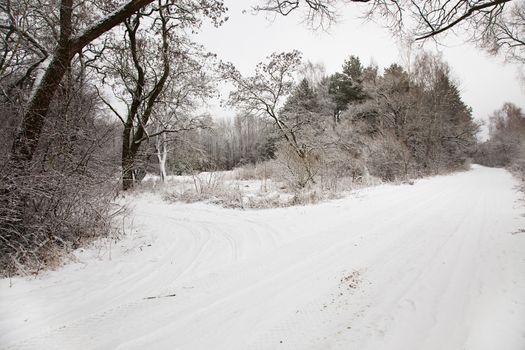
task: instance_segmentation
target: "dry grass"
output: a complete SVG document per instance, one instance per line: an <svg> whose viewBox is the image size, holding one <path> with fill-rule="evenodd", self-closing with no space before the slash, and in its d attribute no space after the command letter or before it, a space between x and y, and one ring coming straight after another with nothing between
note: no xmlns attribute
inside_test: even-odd
<svg viewBox="0 0 525 350"><path fill-rule="evenodd" d="M163 184L156 177L151 177L135 190L139 192L151 192L160 194L162 198L170 202L182 202L186 203L205 202L228 208L241 209L264 209L316 204L320 202L339 198L355 189L372 186L382 182L373 176L362 176L355 178L348 176L340 177L329 172L321 172L315 182L301 188L293 185L287 178L287 169L282 168L277 161L269 161L261 164L251 165L237 168L229 172L207 172L191 175L169 177L167 182Z"/></svg>

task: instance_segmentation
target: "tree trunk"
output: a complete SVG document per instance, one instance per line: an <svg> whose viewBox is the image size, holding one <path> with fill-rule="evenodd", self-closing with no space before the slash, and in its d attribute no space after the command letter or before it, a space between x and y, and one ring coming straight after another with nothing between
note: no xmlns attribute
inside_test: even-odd
<svg viewBox="0 0 525 350"><path fill-rule="evenodd" d="M126 22L127 32L134 67L137 73L138 80L134 89L133 100L128 112L127 121L124 126L123 137L122 164L123 180L123 190L131 189L136 181L140 182L143 177L137 173L135 168L136 158L142 142L149 137L146 132L145 128L149 121L159 97L163 91L171 70L169 55L169 27L168 23L169 17L165 17L161 6L159 12L162 29L162 74L150 92L144 93L144 86L146 81L145 70L141 64L136 34L140 24L139 20L132 24ZM133 126L135 122L136 130ZM133 177L137 175L140 177Z"/></svg>
<svg viewBox="0 0 525 350"><path fill-rule="evenodd" d="M122 189L125 191L133 188L134 183L133 170L134 172L135 155L131 146L131 141L132 126L130 122L125 125L123 133L122 154Z"/></svg>
<svg viewBox="0 0 525 350"><path fill-rule="evenodd" d="M46 88L37 88L35 93L30 102L28 110L24 115L20 128L20 132L17 134L13 143L11 154L11 160L16 168L23 165L32 160L34 155L49 107L51 99L67 69L67 61L55 56L52 60L42 80L41 85Z"/></svg>
<svg viewBox="0 0 525 350"><path fill-rule="evenodd" d="M167 154L168 152L166 142L166 133L162 133L162 134L157 136L157 157L159 165L159 169L160 177L162 183L165 183L167 179L166 163L167 159Z"/></svg>
<svg viewBox="0 0 525 350"><path fill-rule="evenodd" d="M132 158L128 157L124 158L123 156L122 165L122 187L124 191L131 189L134 187L134 173L133 175L134 167L134 162Z"/></svg>
<svg viewBox="0 0 525 350"><path fill-rule="evenodd" d="M41 81L36 83L32 96L18 132L14 140L10 156L10 166L16 171L27 172L27 165L32 159L38 145L40 137L51 102L70 63L75 54L79 52L88 44L123 21L140 8L152 2L154 0L132 0L101 21L97 22L91 27L84 31L82 35L71 39L72 26L73 0L62 0L60 4L60 38L53 55L49 60L49 64L45 68Z"/></svg>
<svg viewBox="0 0 525 350"><path fill-rule="evenodd" d="M134 168L134 161L130 155L126 153L125 157L123 154L122 161L122 189L125 191L133 188L134 186L134 176L133 172Z"/></svg>
<svg viewBox="0 0 525 350"><path fill-rule="evenodd" d="M67 70L71 60L70 53L71 45L70 38L72 31L72 22L73 0L62 0L60 6L60 37L55 51L52 56L47 59L48 65L42 68L44 72L40 80L35 83L27 111L24 115L20 129L14 140L10 157L11 162L14 168L18 170L23 170L26 164L31 161L36 150L47 113L48 113L51 101L63 78Z"/></svg>
<svg viewBox="0 0 525 350"><path fill-rule="evenodd" d="M162 156L160 156L159 159L159 165L160 177L162 182L165 183L167 179L166 164L166 158Z"/></svg>

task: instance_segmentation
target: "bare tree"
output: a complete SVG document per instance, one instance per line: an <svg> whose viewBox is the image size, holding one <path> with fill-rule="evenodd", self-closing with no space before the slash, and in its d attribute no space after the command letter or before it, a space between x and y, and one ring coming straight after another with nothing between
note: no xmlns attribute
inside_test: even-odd
<svg viewBox="0 0 525 350"><path fill-rule="evenodd" d="M78 246L87 235L91 237L107 232L94 223L99 222L107 223L112 192L114 172L114 125L104 122L87 68L100 58L100 52L93 50L110 42L106 35L101 43L101 36L124 22L132 25L129 18L146 8L153 9L152 0L117 1L95 0L10 0L0 2L0 64L1 110L7 112L5 125L9 127L19 123L19 131L14 135L2 132L12 140L10 147L3 140L4 153L9 153L0 169L0 247L2 259L0 269L18 270L30 265L39 267L51 257L56 249ZM209 17L217 26L221 21L225 9L220 1L196 0L165 0L167 14L176 13L184 18ZM160 29L162 20L157 19L151 26ZM195 7L206 9L196 13L192 12ZM154 56L162 58L162 51Z"/></svg>
<svg viewBox="0 0 525 350"><path fill-rule="evenodd" d="M525 153L523 152L525 141L525 115L520 108L510 103L505 103L502 108L496 111L490 116L489 133L489 139L479 146L478 152L476 156L476 160L483 165L501 167L515 166L522 175L525 175Z"/></svg>
<svg viewBox="0 0 525 350"><path fill-rule="evenodd" d="M427 0L423 1L403 0L267 0L265 4L255 8L256 10L275 13L286 16L293 11L302 9L308 24L314 27L324 27L328 26L337 19L339 5L347 3L366 3L367 17L377 19L382 22L397 34L406 34L419 40L434 38L441 34L455 30L463 30L473 42L493 53L504 51L508 59L523 62L525 45L523 23L525 16L525 2L521 0L481 0L477 1L465 0Z"/></svg>
<svg viewBox="0 0 525 350"><path fill-rule="evenodd" d="M36 81L28 103L27 111L24 115L19 132L14 141L11 155L12 167L23 169L24 163L31 160L39 140L43 124L53 97L73 57L77 54L88 44L104 33L121 23L137 10L152 2L152 0L139 0L129 1L101 19L75 34L73 26L73 17L74 5L73 0L62 0L60 4L58 24L58 37L51 52L41 53L46 58L42 62L43 66L40 79ZM25 31L14 25L15 21L11 19L8 31L12 30L23 36ZM14 17L9 2L5 8L8 18ZM27 70L36 69L31 64ZM45 47L39 44L35 41L35 46Z"/></svg>
<svg viewBox="0 0 525 350"><path fill-rule="evenodd" d="M336 5L342 1L338 0L265 0L263 4L254 7L255 11L260 12L260 11L272 13L276 13L283 16L287 16L291 13L298 9L302 9L304 21L309 26L316 29L322 28L324 29L329 27L337 18L337 9Z"/></svg>
<svg viewBox="0 0 525 350"><path fill-rule="evenodd" d="M175 68L178 72L169 84L165 101L160 101L153 116L152 125L153 133L149 137L155 137L155 151L159 167L159 174L162 182L165 182L167 177L167 167L168 155L176 145L174 141L178 138L185 137L182 135L192 130L210 128L208 117L196 113L200 105L200 101L209 97L214 90L213 79L205 73L202 66L196 62L193 62L193 69L187 69L190 65L178 64Z"/></svg>
<svg viewBox="0 0 525 350"><path fill-rule="evenodd" d="M271 118L282 140L298 159L307 174L299 186L303 186L314 179L314 173L311 167L312 149L299 138L299 131L306 120L295 113L287 113L283 108L287 97L294 91L294 76L301 66L301 55L297 50L289 53L274 53L268 57L268 62L258 64L254 76L244 77L236 70L232 64L223 64L222 68L225 77L234 84L235 90L231 92L229 102L232 106L240 108L245 112Z"/></svg>
<svg viewBox="0 0 525 350"><path fill-rule="evenodd" d="M213 63L215 56L211 54L203 52L203 48L190 42L182 55L180 50L172 68L172 73L166 87L163 99L159 100L152 119L154 132L156 156L158 161L161 180L166 182L168 154L174 146L174 139L181 138L183 134L195 130L209 128L210 122L206 115L199 114L198 110L215 91L215 77L207 72L215 70L209 63Z"/></svg>
<svg viewBox="0 0 525 350"><path fill-rule="evenodd" d="M29 3L24 1L6 1L0 8L5 21L0 28L4 37L4 42L8 42L15 35L22 39L13 41L15 46L23 40L33 46L32 51L38 51L34 62L26 64L26 71L21 76L29 75L38 68L41 72L33 87L19 131L13 143L11 154L11 166L23 172L25 162L30 161L34 154L51 101L74 57L82 52L84 48L105 33L122 23L136 12L153 2L153 0L132 0L124 2L119 5L109 5L105 2L82 1L78 3L72 0L60 0L59 5L59 15L38 11L28 11L16 12L14 5ZM20 26L19 23L34 24L30 21L25 21L29 15L35 15L37 22L47 22L53 34L51 44L45 45L39 42L37 33L41 26ZM79 22L76 11L82 8L81 4L100 5L95 8L102 14L97 20L93 20L89 23ZM206 14L218 23L225 9L220 1L206 1L198 1L201 5L206 4L210 11ZM53 2L44 0L37 2L35 7L42 6L41 10L47 8L54 9L57 5ZM182 8L197 2L197 0L188 0L186 1L170 1ZM20 17L25 20L19 22Z"/></svg>
<svg viewBox="0 0 525 350"><path fill-rule="evenodd" d="M525 23L525 1L516 1L511 4L499 15L495 17L491 26L487 26L484 30L480 32L479 37L481 44L492 53L495 54L502 52L506 55L507 60L516 62L525 63L525 28L523 24Z"/></svg>
<svg viewBox="0 0 525 350"><path fill-rule="evenodd" d="M194 96L205 96L210 92L209 81L203 73L202 65L191 56L204 55L199 52L200 48L190 42L183 32L183 27L194 27L200 25L200 13L214 10L198 4L190 9L173 6L167 0L157 0L156 5L145 11L139 11L124 22L126 28L124 41L112 40L103 59L104 64L98 68L108 80L115 76L115 82L113 92L120 102L126 105L126 112L124 116L118 111L118 107L103 99L106 104L123 123L122 146L122 181L124 190L130 189L139 178L138 173L137 160L141 144L148 139L164 133L178 132L191 126L172 127L169 122L175 118L174 111ZM158 117L155 131L148 130L156 116Z"/></svg>

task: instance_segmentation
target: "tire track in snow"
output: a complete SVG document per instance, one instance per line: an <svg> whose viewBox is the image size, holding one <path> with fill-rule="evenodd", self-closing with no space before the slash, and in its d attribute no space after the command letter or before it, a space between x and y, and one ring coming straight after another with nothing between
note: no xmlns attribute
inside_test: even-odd
<svg viewBox="0 0 525 350"><path fill-rule="evenodd" d="M178 233L170 236L156 229L151 253L136 254L136 258L148 261L161 246L156 261L143 265L125 280L132 290L128 292L114 292L112 298L124 300L113 307L71 322L59 322L57 326L68 326L17 344L14 348L83 348L87 349L106 348L131 349L151 348L168 349L346 349L353 344L360 349L399 349L399 336L406 335L404 347L431 349L432 344L423 343L422 338L435 339L450 331L450 325L443 326L449 316L467 312L471 307L466 301L473 294L484 296L493 289L491 285L479 286L486 276L476 265L483 264L483 254L498 266L509 266L511 251L489 230L503 227L494 218L508 218L507 206L499 192L481 188L476 190L469 182L487 183L486 169L426 180L413 186L390 187L370 191L360 198L346 199L311 207L245 212L205 208L199 215L205 215L210 220L176 218L177 213L165 216L177 224ZM364 270L361 287L338 298L338 282L344 271ZM146 293L176 292L176 297L142 301ZM492 252L496 242L508 251L505 256L501 250ZM505 185L501 171L489 171ZM486 212L490 222L477 221L478 217ZM508 267L502 278L512 276L521 283ZM448 337L457 342L464 342L464 335ZM455 302L458 286L466 290ZM109 283L106 289L119 288L119 282ZM101 294L90 298L89 303L96 303ZM459 348L451 343L444 343L444 348ZM487 203L490 198L497 198L501 203ZM418 321L414 329L402 327ZM471 196L470 201L464 199L465 192ZM475 198L479 199L476 206L471 204ZM469 281L461 281L468 273ZM453 305L460 305L454 314ZM461 329L461 321L454 326Z"/></svg>
<svg viewBox="0 0 525 350"><path fill-rule="evenodd" d="M191 234L194 244L200 242L200 248L197 252L193 254L194 257L189 265L181 272L179 276L187 274L197 262L210 242L208 225L209 221L200 221L198 231L188 225L187 229ZM334 251L340 251L340 255L346 253L343 248L341 252L341 247L351 244L355 238L351 236L344 241L337 239L321 252L317 253L316 261L328 259L334 255ZM205 289L213 289L213 287L219 280L223 280L218 273L213 276L208 275L204 277L205 285ZM113 311L118 311L127 308L132 308L136 306L136 301L125 305L120 305L114 309L105 310L101 314L105 317ZM242 280L246 276L234 274L229 278L227 284L235 286L239 284L239 279ZM266 267L266 263L262 263L258 266L240 270L245 272L250 271L250 274L256 274L261 268ZM100 320L100 314L96 314L91 317L78 321L79 324L84 323L90 323L89 319ZM393 222L406 215L406 211L388 218L389 222ZM411 203L417 203L414 199L422 195L414 191L409 197ZM300 269L303 264L308 264L308 262L302 264L298 266L289 265L292 263L288 262L284 265L289 266L288 270ZM390 203L388 208L395 208L399 203L407 200L407 198L403 198L393 203ZM412 204L410 211L415 212L423 202L417 204ZM319 250L319 246L313 244L310 250ZM228 290L226 295L230 295L227 300L231 300L232 290ZM340 226L348 225L347 221L342 224L336 225L335 230ZM220 226L215 225L215 230L220 234ZM267 285L274 283L272 278L268 279ZM429 202L433 200L432 198L426 198L423 203ZM296 245L298 241L292 241L289 245ZM201 232L203 226L206 231L206 235ZM202 235L207 237L202 244ZM309 236L305 238L315 237L317 233ZM355 221L361 218L350 217ZM138 273L134 278L140 280ZM378 231L383 231L383 225L381 227ZM280 274L286 273L286 271L281 271ZM254 287L249 286L248 291ZM304 241L305 237L299 238ZM305 255L311 254L308 251ZM60 329L65 329L62 325ZM272 275L267 272L266 275ZM145 272L140 274L144 276ZM197 235L199 239L195 238Z"/></svg>

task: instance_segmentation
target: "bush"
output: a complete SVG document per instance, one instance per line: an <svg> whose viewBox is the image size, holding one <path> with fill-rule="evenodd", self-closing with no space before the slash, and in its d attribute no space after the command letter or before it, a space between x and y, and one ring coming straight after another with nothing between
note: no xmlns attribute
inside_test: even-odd
<svg viewBox="0 0 525 350"><path fill-rule="evenodd" d="M395 137L387 135L387 136L378 138L372 141L368 163L371 175L376 176L385 181L408 180L410 169L410 155L406 147L403 145Z"/></svg>
<svg viewBox="0 0 525 350"><path fill-rule="evenodd" d="M283 144L278 150L276 156L276 163L278 164L276 177L287 184L289 187L299 189L303 188L310 183L315 182L315 178L321 167L321 156L314 150L304 150L305 156L303 157L299 156L292 147Z"/></svg>
<svg viewBox="0 0 525 350"><path fill-rule="evenodd" d="M103 122L97 115L94 96L82 87L76 87L70 91L65 89L52 105L37 148L32 160L21 165L7 158L0 159L0 274L4 276L19 273L32 273L56 264L69 251L96 237L107 235L111 230L112 200L116 194L118 181L115 154L119 154L115 149L116 130L114 125ZM21 115L13 112L8 117L19 123ZM2 143L3 153L8 154L9 143ZM2 101L3 106L9 106L9 101Z"/></svg>

